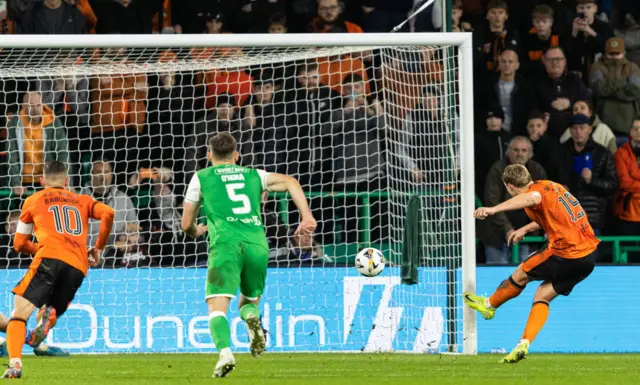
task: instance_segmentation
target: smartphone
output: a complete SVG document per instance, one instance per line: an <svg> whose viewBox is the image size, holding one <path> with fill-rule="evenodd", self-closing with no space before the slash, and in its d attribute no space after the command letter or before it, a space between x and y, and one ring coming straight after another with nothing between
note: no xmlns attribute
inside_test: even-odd
<svg viewBox="0 0 640 385"><path fill-rule="evenodd" d="M578 12L578 18L583 19L585 19L585 13L583 12Z"/></svg>

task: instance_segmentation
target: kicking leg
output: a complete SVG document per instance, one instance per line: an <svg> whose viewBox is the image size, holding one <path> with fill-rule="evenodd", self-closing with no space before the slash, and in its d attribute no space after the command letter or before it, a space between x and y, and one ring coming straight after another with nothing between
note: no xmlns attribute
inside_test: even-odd
<svg viewBox="0 0 640 385"><path fill-rule="evenodd" d="M209 327L212 338L219 352L219 359L214 370L213 377L224 377L235 368L235 360L230 348L230 328L226 316L229 306L231 300L231 296L223 295L218 295L207 298L209 314Z"/></svg>
<svg viewBox="0 0 640 385"><path fill-rule="evenodd" d="M520 264L516 269L512 275L501 283L493 294L489 297L478 296L468 292L464 292L464 300L467 305L481 313L484 318L488 320L494 317L496 309L508 301L518 296L524 289L529 281L529 278Z"/></svg>
<svg viewBox="0 0 640 385"><path fill-rule="evenodd" d="M58 347L50 346L43 341L46 337L46 334L39 342L32 337L32 334L38 327L32 331L27 334L27 339L26 343L33 347L33 351L36 356L46 356L65 357L70 356L70 353ZM36 318L39 325L47 325L46 322L48 322L47 336L49 331L56 325L59 314L65 312L61 311L47 311L47 307L46 305L39 309ZM42 318L45 312L48 316L45 323ZM37 343L37 345L29 344L33 340L34 344Z"/></svg>
<svg viewBox="0 0 640 385"><path fill-rule="evenodd" d="M22 363L21 359L22 355L22 348L25 342L27 332L26 329L26 322L37 306L32 303L20 295L15 295L14 300L14 307L11 314L11 318L8 323L6 331L7 335L7 346L10 359L10 363L8 368L4 373L3 378L20 378L22 374Z"/></svg>
<svg viewBox="0 0 640 385"><path fill-rule="evenodd" d="M260 311L258 305L259 305L260 297L255 298L251 298L241 295L239 302L240 317L246 322L251 345L250 346L251 352L254 357L257 357L264 353L266 343L265 342L265 336L260 317Z"/></svg>
<svg viewBox="0 0 640 385"><path fill-rule="evenodd" d="M528 353L529 346L533 341L546 322L549 312L549 303L559 295L555 290L550 281L544 281L538 288L534 297L534 302L523 334L520 342L512 352L504 358L502 362L507 363L516 363L525 358Z"/></svg>

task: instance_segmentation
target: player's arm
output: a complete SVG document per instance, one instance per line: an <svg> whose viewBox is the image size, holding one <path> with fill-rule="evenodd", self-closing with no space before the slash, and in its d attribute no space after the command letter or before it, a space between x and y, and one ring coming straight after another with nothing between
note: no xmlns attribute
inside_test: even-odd
<svg viewBox="0 0 640 385"><path fill-rule="evenodd" d="M301 223L297 230L299 232L313 233L317 225L316 221L313 216L309 207L304 193L298 181L294 178L287 175L275 173L264 174L263 184L266 190L277 192L288 192L299 211L301 216Z"/></svg>
<svg viewBox="0 0 640 385"><path fill-rule="evenodd" d="M202 198L200 182L197 174L194 174L190 182L184 199L183 212L181 222L181 228L189 237L198 238L204 234L207 230L206 226L196 224L196 219L200 210Z"/></svg>
<svg viewBox="0 0 640 385"><path fill-rule="evenodd" d="M94 201L91 208L90 216L94 219L100 220L100 231L95 245L89 251L90 256L92 257L91 266L97 266L100 261L100 256L106 245L113 226L115 212L112 208L105 204L100 202Z"/></svg>
<svg viewBox="0 0 640 385"><path fill-rule="evenodd" d="M40 246L30 240L33 232L33 220L30 208L31 208L31 201L28 199L24 204L24 206L19 221L14 239L14 248L16 252L32 255L36 254Z"/></svg>
<svg viewBox="0 0 640 385"><path fill-rule="evenodd" d="M540 225L536 222L532 222L527 225L522 227L520 230L526 234L542 229Z"/></svg>
<svg viewBox="0 0 640 385"><path fill-rule="evenodd" d="M493 207L482 207L476 210L474 216L480 219L484 219L488 216L502 212L519 210L522 209L539 205L542 201L542 197L540 193L536 191L532 191L518 195Z"/></svg>

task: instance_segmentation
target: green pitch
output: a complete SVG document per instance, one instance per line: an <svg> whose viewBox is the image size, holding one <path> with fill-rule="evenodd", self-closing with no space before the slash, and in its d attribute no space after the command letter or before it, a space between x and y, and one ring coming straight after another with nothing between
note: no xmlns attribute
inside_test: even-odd
<svg viewBox="0 0 640 385"><path fill-rule="evenodd" d="M37 384L91 385L102 384L210 384L214 383L264 385L294 385L317 384L329 385L420 384L493 385L498 384L521 385L588 385L613 385L640 384L639 366L640 355L531 355L524 361L516 365L505 365L496 363L502 355L456 356L385 354L267 354L257 360L246 354L236 355L237 367L226 379L211 379L215 355L128 355L74 356L69 358L25 357L22 382Z"/></svg>

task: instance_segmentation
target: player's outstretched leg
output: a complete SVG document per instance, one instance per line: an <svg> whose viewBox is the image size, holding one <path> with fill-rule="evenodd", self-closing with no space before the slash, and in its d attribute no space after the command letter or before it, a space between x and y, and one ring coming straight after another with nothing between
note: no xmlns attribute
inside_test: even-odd
<svg viewBox="0 0 640 385"><path fill-rule="evenodd" d="M257 357L264 353L266 344L264 331L262 326L259 309L257 303L259 303L259 298L252 299L241 296L240 303L240 316L246 323L250 341L250 349L253 356Z"/></svg>
<svg viewBox="0 0 640 385"><path fill-rule="evenodd" d="M58 347L53 346L49 346L43 342L34 348L34 354L38 356L50 356L63 357L70 356L70 353ZM6 333L9 320L3 313L0 313L0 332ZM8 352L7 348L6 339L0 336L0 357L8 356ZM27 344L31 339L30 333L27 333L25 344ZM40 319L41 314L44 310L44 306L38 314Z"/></svg>
<svg viewBox="0 0 640 385"><path fill-rule="evenodd" d="M12 317L9 321L7 327L7 338L6 342L10 360L9 365L2 377L5 378L18 378L22 377L22 363L21 359L22 353L22 348L25 342L27 332L26 329L26 322L33 312L37 307L25 298L19 295L15 295L14 300L14 307L12 313Z"/></svg>
<svg viewBox="0 0 640 385"><path fill-rule="evenodd" d="M520 341L516 347L505 357L500 361L503 363L516 363L524 359L528 354L530 345L533 341L546 322L549 312L549 303L558 295L550 281L545 281L538 288L534 297L534 301L524 332Z"/></svg>
<svg viewBox="0 0 640 385"><path fill-rule="evenodd" d="M484 318L488 320L494 317L496 309L508 301L518 296L524 289L529 280L527 274L522 270L522 266L519 266L510 277L502 282L490 297L485 297L477 296L469 292L463 293L464 302L470 307L479 312Z"/></svg>
<svg viewBox="0 0 640 385"><path fill-rule="evenodd" d="M55 324L57 320L55 308L51 306L47 306L40 312L38 322L36 326L29 334L29 339L27 342L30 346L35 347L39 346L46 338L50 330Z"/></svg>

